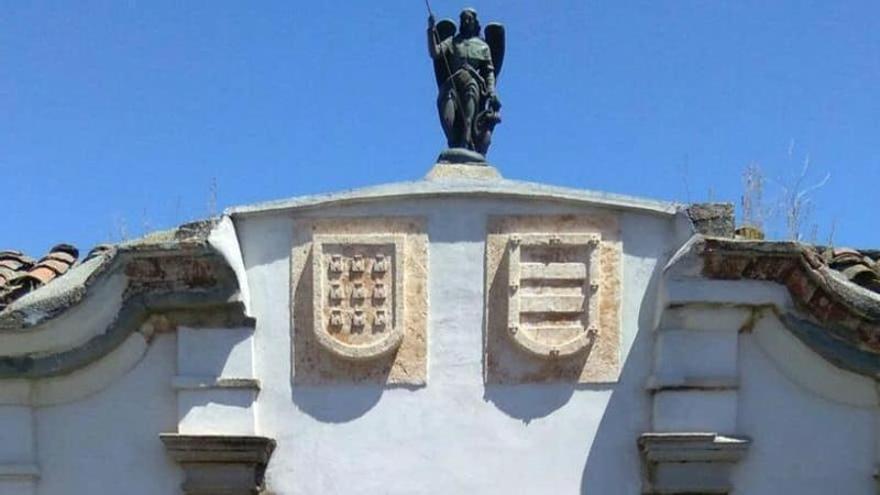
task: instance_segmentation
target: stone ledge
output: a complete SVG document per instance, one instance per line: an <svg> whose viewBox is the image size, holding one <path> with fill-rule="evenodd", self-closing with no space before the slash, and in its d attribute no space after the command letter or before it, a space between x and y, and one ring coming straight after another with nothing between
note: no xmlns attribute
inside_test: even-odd
<svg viewBox="0 0 880 495"><path fill-rule="evenodd" d="M229 377L178 375L172 378L172 388L176 390L228 389L247 389L259 391L261 387L260 381L255 378Z"/></svg>
<svg viewBox="0 0 880 495"><path fill-rule="evenodd" d="M276 444L274 439L256 436L210 435L186 435L166 433L159 436L170 456L181 465L185 473L185 481L181 486L186 495L248 495L261 493L264 487L264 476L265 470Z"/></svg>
<svg viewBox="0 0 880 495"><path fill-rule="evenodd" d="M168 433L160 434L160 438L171 456L178 462L198 462L203 463L220 462L224 463L237 462L267 463L275 447L275 441L269 437L249 436L217 435L188 435Z"/></svg>
<svg viewBox="0 0 880 495"><path fill-rule="evenodd" d="M674 433L646 433L640 436L638 443L647 460L653 462L737 462L744 456L750 444L750 440L744 437L731 437L709 432L676 432Z"/></svg>
<svg viewBox="0 0 880 495"><path fill-rule="evenodd" d="M26 464L2 463L0 466L0 481L37 481L40 477L40 468L35 464Z"/></svg>
<svg viewBox="0 0 880 495"><path fill-rule="evenodd" d="M739 387L739 381L737 377L684 377L679 380L673 380L657 376L653 376L649 378L646 388L650 392L673 391L716 391L737 390Z"/></svg>
<svg viewBox="0 0 880 495"><path fill-rule="evenodd" d="M711 493L726 494L733 490L729 477L731 467L744 457L751 442L748 438L725 436L710 432L678 432L674 433L645 433L639 437L638 444L643 461L646 465L643 494L704 494Z"/></svg>

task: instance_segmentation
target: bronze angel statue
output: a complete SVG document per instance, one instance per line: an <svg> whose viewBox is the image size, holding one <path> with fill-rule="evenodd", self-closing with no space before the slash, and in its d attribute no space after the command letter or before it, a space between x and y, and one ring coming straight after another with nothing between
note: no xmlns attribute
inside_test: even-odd
<svg viewBox="0 0 880 495"><path fill-rule="evenodd" d="M501 103L496 92L496 81L501 70L505 49L505 31L501 24L491 23L485 27L485 39L480 37L481 29L475 9L467 8L461 11L457 35L455 23L447 18L435 24L433 14L428 17L428 47L439 89L437 104L442 126L450 149L461 148L475 152L484 157L488 149L494 128L501 120L500 113Z"/></svg>

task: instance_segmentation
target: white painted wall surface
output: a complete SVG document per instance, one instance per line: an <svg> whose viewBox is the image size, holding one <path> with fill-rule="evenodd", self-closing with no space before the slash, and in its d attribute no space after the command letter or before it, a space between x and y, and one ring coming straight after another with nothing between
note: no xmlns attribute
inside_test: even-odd
<svg viewBox="0 0 880 495"><path fill-rule="evenodd" d="M73 495L106 494L144 495L180 494L181 470L167 455L157 433L177 431L177 413L175 397L170 385L175 371L175 335L161 335L153 342L142 362L109 387L91 396L69 404L39 408L35 411L36 441L40 478L37 484L37 495Z"/></svg>
<svg viewBox="0 0 880 495"><path fill-rule="evenodd" d="M876 426L877 408L858 407L833 401L801 386L784 374L781 367L762 349L754 335L745 335L740 342L740 382L738 420L740 431L754 439L748 454L734 472L733 480L738 494L759 495L798 494L803 495L852 494L875 494L878 489L873 477L876 466L878 432ZM797 372L819 382L827 372L850 377L831 377L836 388L857 388L863 378L837 369L828 370L829 364L804 347L803 351L812 354L805 356L789 348L786 359L798 359ZM789 333L776 321L765 318L762 324L775 325L775 329L757 327L757 331L776 331Z"/></svg>
<svg viewBox="0 0 880 495"><path fill-rule="evenodd" d="M195 329L183 327L177 331L177 374L174 378L174 387L177 391L177 405L179 417L177 432L183 434L255 435L255 400L257 396L256 388L223 386L220 382L227 380L253 379L253 330L249 328L210 329L206 328Z"/></svg>
<svg viewBox="0 0 880 495"><path fill-rule="evenodd" d="M476 199L433 199L330 208L311 212L310 216L423 216L428 219L429 251L429 374L427 387L414 389L367 386L291 386L289 290L289 258L293 229L292 216L279 213L237 220L257 328L255 334L257 375L263 386L258 402L258 431L279 441L268 471L269 489L279 494L578 493L639 493L640 485L636 437L649 427L650 396L644 391L651 360L651 334L655 303L649 285L656 283L662 263L683 240L672 239L673 221L668 217L628 214L620 215L624 254L623 265L622 349L625 360L620 384L576 387L569 385L484 386L482 378L484 244L488 215L589 213L597 210L537 202Z"/></svg>

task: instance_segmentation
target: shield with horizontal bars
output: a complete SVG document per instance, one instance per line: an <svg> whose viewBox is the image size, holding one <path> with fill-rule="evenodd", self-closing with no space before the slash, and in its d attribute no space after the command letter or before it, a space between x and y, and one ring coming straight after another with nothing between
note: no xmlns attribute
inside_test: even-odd
<svg viewBox="0 0 880 495"><path fill-rule="evenodd" d="M598 334L598 314L600 259L598 254L601 237L598 233L585 234L529 234L511 235L508 240L509 283L508 308L508 334L521 349L538 356L556 358L574 355L589 348Z"/></svg>

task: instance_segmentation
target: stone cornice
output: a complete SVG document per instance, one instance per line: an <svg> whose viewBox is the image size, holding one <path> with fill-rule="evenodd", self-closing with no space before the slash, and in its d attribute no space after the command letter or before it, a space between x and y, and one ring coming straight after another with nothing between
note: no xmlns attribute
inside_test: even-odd
<svg viewBox="0 0 880 495"><path fill-rule="evenodd" d="M771 309L790 332L815 352L839 368L870 377L880 377L880 295L849 281L840 273L828 266L812 247L800 243L742 240L697 236L690 240L666 267L667 280L679 284L689 281L707 280L754 282L770 282L783 287L788 294L789 303L771 302Z"/></svg>
<svg viewBox="0 0 880 495"><path fill-rule="evenodd" d="M704 261L702 275L707 278L728 280L747 279L775 282L786 287L797 309L816 323L827 329L838 339L849 344L874 353L880 353L880 294L874 293L847 280L837 272L826 266L813 249L800 243L786 242L744 241L715 238L706 238L695 247Z"/></svg>
<svg viewBox="0 0 880 495"><path fill-rule="evenodd" d="M102 254L100 259L80 268L86 273L71 273L8 307L0 316L0 339L5 334L20 341L28 339L28 334L43 331L65 333L64 325L58 323L64 315L81 304L112 279L122 277L125 281L118 298L122 303L105 328L95 330L88 340L63 348L41 349L37 347L22 353L7 349L0 350L0 379L21 378L45 378L69 373L85 366L114 350L134 332L141 332L148 342L156 332L172 330L178 325L253 326L253 320L245 316L242 304L236 300L238 285L235 275L225 260L206 240L214 222L201 222L119 246Z"/></svg>
<svg viewBox="0 0 880 495"><path fill-rule="evenodd" d="M467 197L527 199L531 201L548 200L667 216L672 216L685 210L685 206L675 203L658 201L620 195L497 178L436 178L429 180L386 184L359 189L327 194L312 195L231 208L225 212L233 218L238 217L305 210L321 207L356 204L369 202L437 197Z"/></svg>

